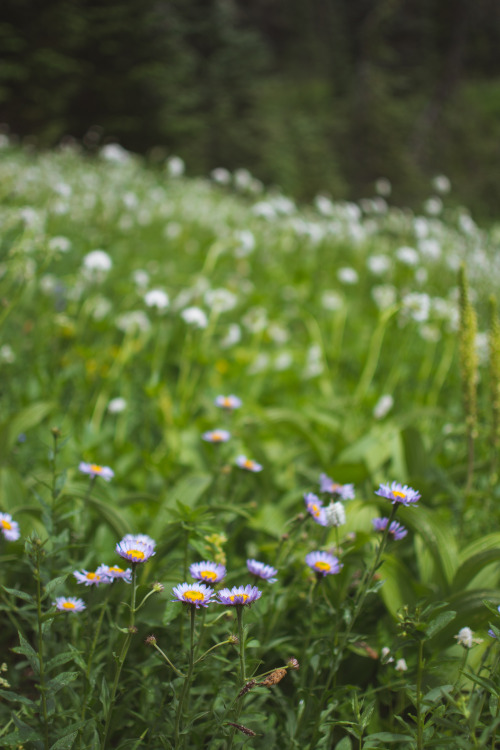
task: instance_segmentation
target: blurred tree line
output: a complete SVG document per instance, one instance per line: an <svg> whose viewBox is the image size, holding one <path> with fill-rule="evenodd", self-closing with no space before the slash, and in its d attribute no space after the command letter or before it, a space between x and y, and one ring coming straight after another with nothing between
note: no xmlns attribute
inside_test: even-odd
<svg viewBox="0 0 500 750"><path fill-rule="evenodd" d="M417 204L429 191L429 179L440 172L450 176L457 198L483 217L495 216L500 202L500 21L500 3L495 0L184 0L3 0L0 9L0 118L19 136L35 135L38 146L54 145L69 133L90 148L115 139L125 147L145 154L157 145L184 158L190 173L206 174L212 167L247 167L264 182L280 184L286 192L306 200L321 190L335 197L359 197L373 194L373 181L384 175L394 184L394 200Z"/></svg>

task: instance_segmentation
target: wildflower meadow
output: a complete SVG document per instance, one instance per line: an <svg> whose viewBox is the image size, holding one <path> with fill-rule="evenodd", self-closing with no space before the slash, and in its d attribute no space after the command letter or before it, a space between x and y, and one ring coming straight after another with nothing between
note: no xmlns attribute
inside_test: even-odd
<svg viewBox="0 0 500 750"><path fill-rule="evenodd" d="M186 178L179 157L150 165L112 143L90 158L74 146L40 154L10 146L6 139L0 143L0 362L2 386L0 492L1 572L0 747L42 750L123 750L269 748L355 750L445 748L495 748L500 746L500 502L500 327L496 306L500 268L500 225L483 229L453 201L453 184L437 174L420 213L391 206L389 181L380 179L371 195L358 203L337 203L320 194L311 205L299 205L276 189L266 189L246 170L217 169L204 179Z"/></svg>

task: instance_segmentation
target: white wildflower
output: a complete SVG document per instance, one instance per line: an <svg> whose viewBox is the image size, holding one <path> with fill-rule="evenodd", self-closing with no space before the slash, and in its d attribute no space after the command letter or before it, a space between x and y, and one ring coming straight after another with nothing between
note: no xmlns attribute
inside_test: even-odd
<svg viewBox="0 0 500 750"><path fill-rule="evenodd" d="M48 247L51 251L64 253L68 252L71 248L71 241L67 237L63 236L53 236L48 242Z"/></svg>
<svg viewBox="0 0 500 750"><path fill-rule="evenodd" d="M386 178L379 178L375 183L375 189L377 193L381 196L386 197L390 195L392 191L392 186L390 181Z"/></svg>
<svg viewBox="0 0 500 750"><path fill-rule="evenodd" d="M220 344L221 348L226 349L231 347L238 343L241 339L242 335L241 328L238 324L234 323L229 325L227 332L223 339L221 339Z"/></svg>
<svg viewBox="0 0 500 750"><path fill-rule="evenodd" d="M144 299L145 303L148 307L156 308L160 312L161 312L167 309L169 305L169 296L164 290L156 288L150 290L144 295Z"/></svg>
<svg viewBox="0 0 500 750"><path fill-rule="evenodd" d="M406 662L407 661L403 658L397 660L395 667L396 671L402 672L406 672L408 669L408 667Z"/></svg>
<svg viewBox="0 0 500 750"><path fill-rule="evenodd" d="M441 194L448 194L451 188L451 183L448 177L444 175L438 175L433 178L432 183L433 187L437 192Z"/></svg>
<svg viewBox="0 0 500 750"><path fill-rule="evenodd" d="M339 527L346 524L346 515L344 506L341 501L336 501L338 502L333 502L324 508L326 523L327 526L334 527Z"/></svg>
<svg viewBox="0 0 500 750"><path fill-rule="evenodd" d="M185 163L180 157L176 156L171 156L167 161L166 165L167 171L170 177L176 178L182 176L185 171Z"/></svg>
<svg viewBox="0 0 500 750"><path fill-rule="evenodd" d="M458 634L454 636L458 644L468 649L472 648L475 644L479 644L483 642L483 639L478 638L474 638L474 634L470 627L464 627L459 630Z"/></svg>
<svg viewBox="0 0 500 750"><path fill-rule="evenodd" d="M110 400L107 407L108 412L112 414L117 414L122 412L127 408L127 403L125 399L121 397L117 397Z"/></svg>
<svg viewBox="0 0 500 750"><path fill-rule="evenodd" d="M184 309L180 314L182 318L187 324L197 328L203 329L207 327L208 323L208 319L206 313L200 308L196 306L191 306Z"/></svg>
<svg viewBox="0 0 500 750"><path fill-rule="evenodd" d="M231 180L231 173L225 168L220 167L212 170L210 174L213 181L219 184L224 185L228 185Z"/></svg>
<svg viewBox="0 0 500 750"><path fill-rule="evenodd" d="M138 310L136 311L131 311L124 313L117 317L116 322L118 329L126 333L139 332L147 333L151 327L151 323L148 317L144 311Z"/></svg>
<svg viewBox="0 0 500 750"><path fill-rule="evenodd" d="M431 216L438 216L441 212L443 208L443 204L441 199L437 196L433 196L425 201L424 206L424 211Z"/></svg>
<svg viewBox="0 0 500 750"><path fill-rule="evenodd" d="M223 288L217 289L210 289L205 292L204 299L206 305L212 310L217 313L227 312L235 308L238 302L237 296L228 290Z"/></svg>
<svg viewBox="0 0 500 750"><path fill-rule="evenodd" d="M342 309L344 305L344 299L342 295L335 291L331 290L325 290L321 295L321 303L322 307L326 310L332 311L336 311Z"/></svg>
<svg viewBox="0 0 500 750"><path fill-rule="evenodd" d="M409 266L415 266L419 261L419 255L416 249L406 246L402 246L396 250L395 257L402 263Z"/></svg>
<svg viewBox="0 0 500 750"><path fill-rule="evenodd" d="M373 415L375 419L380 420L384 418L392 408L394 404L394 400L391 394L385 394L380 397L375 406L373 410Z"/></svg>
<svg viewBox="0 0 500 750"><path fill-rule="evenodd" d="M343 267L338 270L337 275L338 280L342 283L348 285L352 285L357 284L359 279L358 274L354 268L348 267Z"/></svg>
<svg viewBox="0 0 500 750"><path fill-rule="evenodd" d="M395 287L391 285L377 285L372 288L371 295L375 303L380 310L386 309L392 306L396 302L397 294Z"/></svg>
<svg viewBox="0 0 500 750"><path fill-rule="evenodd" d="M391 261L387 256L383 255L373 255L367 257L367 266L370 271L375 275L381 275L386 273L390 269L391 265Z"/></svg>

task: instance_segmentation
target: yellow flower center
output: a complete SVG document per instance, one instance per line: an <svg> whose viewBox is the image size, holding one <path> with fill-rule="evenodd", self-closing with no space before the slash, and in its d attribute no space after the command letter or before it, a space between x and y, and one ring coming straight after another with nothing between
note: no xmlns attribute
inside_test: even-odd
<svg viewBox="0 0 500 750"><path fill-rule="evenodd" d="M208 580L212 582L216 580L217 576L215 572L207 570L202 570L204 571L200 571L200 575L204 580Z"/></svg>
<svg viewBox="0 0 500 750"><path fill-rule="evenodd" d="M135 550L133 549L127 551L127 556L130 558L138 558L139 560L143 560L145 556L143 551L139 550Z"/></svg>
<svg viewBox="0 0 500 750"><path fill-rule="evenodd" d="M314 566L317 570L324 571L329 571L331 568L330 564L326 562L322 561L317 561Z"/></svg>
<svg viewBox="0 0 500 750"><path fill-rule="evenodd" d="M236 595L232 595L229 597L232 603L245 603L246 601L249 597L249 595L245 594L234 594Z"/></svg>
<svg viewBox="0 0 500 750"><path fill-rule="evenodd" d="M8 530L12 529L12 524L5 520L1 520L0 523L3 529Z"/></svg>
<svg viewBox="0 0 500 750"><path fill-rule="evenodd" d="M254 467L254 463L252 460L248 459L246 459L244 463L244 467L248 469L252 469Z"/></svg>
<svg viewBox="0 0 500 750"><path fill-rule="evenodd" d="M103 468L102 466L94 464L91 464L90 467L91 471L94 473L100 474L102 472Z"/></svg>
<svg viewBox="0 0 500 750"><path fill-rule="evenodd" d="M392 493L394 497L399 498L403 498L403 500L406 496L406 494L402 492L393 490Z"/></svg>
<svg viewBox="0 0 500 750"><path fill-rule="evenodd" d="M86 574L86 576L89 580L100 579L100 575L99 577L96 573L90 572Z"/></svg>
<svg viewBox="0 0 500 750"><path fill-rule="evenodd" d="M310 507L310 511L311 513L314 517L318 517L320 514L320 509L316 504L312 504Z"/></svg>
<svg viewBox="0 0 500 750"><path fill-rule="evenodd" d="M230 408L231 406L231 400L229 397L225 397L223 403L224 407Z"/></svg>
<svg viewBox="0 0 500 750"><path fill-rule="evenodd" d="M62 604L64 609L72 610L75 609L75 604L71 602L67 601Z"/></svg>
<svg viewBox="0 0 500 750"><path fill-rule="evenodd" d="M330 492L333 493L337 492L340 488L341 490L341 485L337 483L331 483L330 488Z"/></svg>
<svg viewBox="0 0 500 750"><path fill-rule="evenodd" d="M184 600L190 602L194 603L196 602L203 601L204 597L203 593L195 590L191 590L190 591L186 591L183 595Z"/></svg>
<svg viewBox="0 0 500 750"><path fill-rule="evenodd" d="M223 438L222 434L218 432L214 432L213 434L212 432L212 441L214 442L218 442L223 440Z"/></svg>
<svg viewBox="0 0 500 750"><path fill-rule="evenodd" d="M120 573L124 572L123 569L120 568L116 566L110 567L110 572L116 573Z"/></svg>

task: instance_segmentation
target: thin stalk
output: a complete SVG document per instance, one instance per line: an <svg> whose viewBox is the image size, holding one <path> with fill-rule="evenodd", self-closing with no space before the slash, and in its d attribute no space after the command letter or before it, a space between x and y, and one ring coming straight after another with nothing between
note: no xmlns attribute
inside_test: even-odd
<svg viewBox="0 0 500 750"><path fill-rule="evenodd" d="M394 305L382 312L378 323L374 331L371 339L365 364L358 383L354 396L354 402L360 402L367 392L375 374L380 356L383 341L389 319L399 310L399 305Z"/></svg>
<svg viewBox="0 0 500 750"><path fill-rule="evenodd" d="M43 720L44 746L45 750L49 750L48 718L46 694L45 667L44 662L43 643L42 620L41 589L40 562L40 552L38 546L36 549L36 570L37 592L37 609L38 631L38 655L40 675L40 685L42 712Z"/></svg>
<svg viewBox="0 0 500 750"><path fill-rule="evenodd" d="M241 688L247 683L245 661L245 647L243 623L243 606L236 606L238 628L239 650L239 667ZM237 723L241 712L242 704L241 698L237 702L234 721ZM232 748L236 731L234 726L229 741L228 750Z"/></svg>
<svg viewBox="0 0 500 750"><path fill-rule="evenodd" d="M417 733L417 750L423 750L424 747L423 742L423 734L425 714L422 709L422 680L424 663L423 654L424 642L423 639L419 641L418 652L417 677L416 690Z"/></svg>
<svg viewBox="0 0 500 750"><path fill-rule="evenodd" d="M137 564L132 563L132 588L129 625L128 629L117 664L115 676L111 693L109 707L103 734L102 746L102 750L105 750L108 738L112 716L114 708L118 686L123 665L125 661L135 627L136 597L137 579Z"/></svg>
<svg viewBox="0 0 500 750"><path fill-rule="evenodd" d="M175 750L180 750L184 745L184 740L180 741L180 734L184 705L189 689L190 682L192 677L194 665L194 636L196 607L190 604L190 639L189 662L188 668L181 691L178 704L175 725L175 735L174 746Z"/></svg>
<svg viewBox="0 0 500 750"><path fill-rule="evenodd" d="M335 678L343 657L344 651L355 623L361 611L367 595L374 575L380 564L381 557L387 543L390 525L394 519L399 505L393 504L390 516L375 556L373 564L366 571L360 584L351 617L337 645L332 667L325 686L323 692L318 708L317 717L313 730L311 743L309 747L313 750L316 746L317 735L321 714L326 697L334 678Z"/></svg>
<svg viewBox="0 0 500 750"><path fill-rule="evenodd" d="M89 695L90 674L94 655L101 629L104 616L107 606L110 593L101 605L101 612L98 619L93 639L89 651L87 662L87 666L85 674L85 685L83 702L81 712L81 721L82 723L85 719ZM83 727L80 731L80 741L79 739L80 748L82 747L83 737L82 735Z"/></svg>
<svg viewBox="0 0 500 750"><path fill-rule="evenodd" d="M150 644L159 652L162 657L174 672L178 676L184 678L187 676L177 669L173 664L168 657L163 651L157 644L155 641Z"/></svg>

